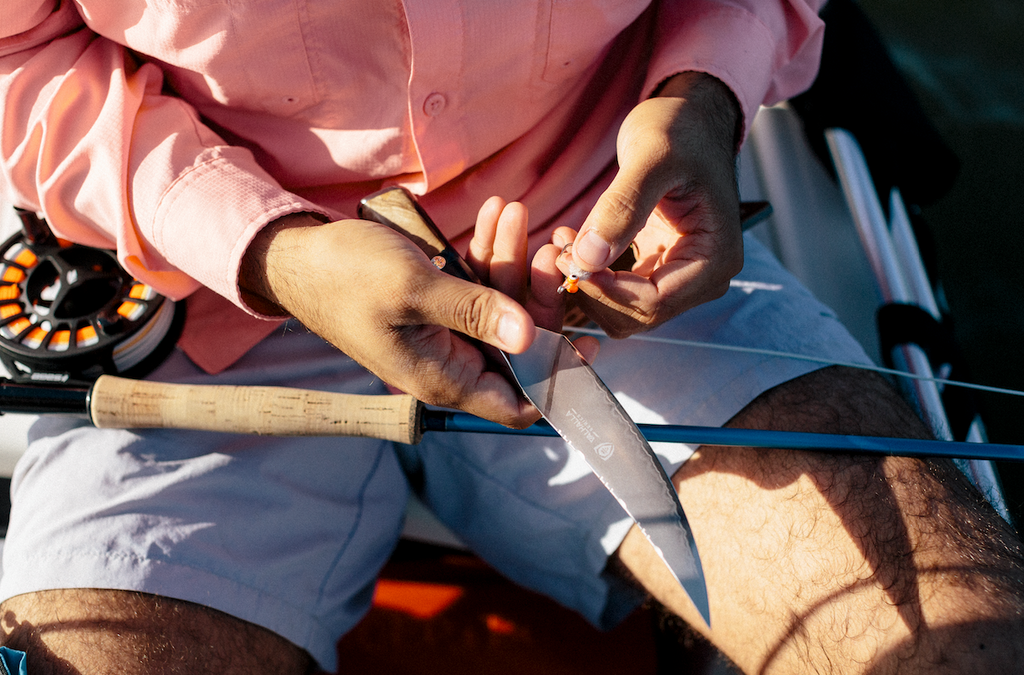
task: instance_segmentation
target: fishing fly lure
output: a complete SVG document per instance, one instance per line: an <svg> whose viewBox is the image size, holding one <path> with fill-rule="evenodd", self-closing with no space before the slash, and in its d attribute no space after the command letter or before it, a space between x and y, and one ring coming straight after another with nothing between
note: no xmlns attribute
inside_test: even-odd
<svg viewBox="0 0 1024 675"><path fill-rule="evenodd" d="M562 284L557 290L558 293L568 292L569 293L577 293L579 281L587 279L591 274L583 270L570 259L569 268L569 273ZM570 242L564 246L562 250L562 255L571 255L572 245Z"/></svg>

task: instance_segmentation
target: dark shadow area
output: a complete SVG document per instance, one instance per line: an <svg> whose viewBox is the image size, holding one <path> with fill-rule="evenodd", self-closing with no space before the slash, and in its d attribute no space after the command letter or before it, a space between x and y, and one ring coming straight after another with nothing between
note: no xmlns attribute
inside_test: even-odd
<svg viewBox="0 0 1024 675"><path fill-rule="evenodd" d="M532 673L559 675L593 675L630 672L638 675L658 673L654 622L650 610L640 609L618 627L608 632L598 631L578 615L546 598L509 582L476 556L463 551L403 540L380 575L373 607L363 621L338 642L339 673L467 674L487 673L494 675Z"/></svg>
<svg viewBox="0 0 1024 675"><path fill-rule="evenodd" d="M733 675L738 672L711 644L681 620L654 603L640 608L612 631L599 631L575 613L544 597L510 582L470 552L402 539L380 576L372 609L360 624L338 642L339 674L401 673L405 675L515 674L578 675Z"/></svg>
<svg viewBox="0 0 1024 675"><path fill-rule="evenodd" d="M934 269L941 283L956 339L971 379L981 384L1018 389L1024 388L1024 310L1020 301L1024 294L1024 188L1024 53L1018 40L1024 31L1024 4L1014 0L982 0L970 4L951 0L888 2L881 0L859 0L857 4L876 28L896 68L905 79L927 118L959 161L960 169L950 187L932 202L920 200L924 234L934 253ZM993 442L1024 444L1024 398L980 393L974 398ZM1010 510L1019 529L1024 521L1024 464L1003 462L998 465Z"/></svg>
<svg viewBox="0 0 1024 675"><path fill-rule="evenodd" d="M6 477L0 477L0 507L0 538L6 538L10 518L11 508L11 500L10 495L11 483L11 479Z"/></svg>

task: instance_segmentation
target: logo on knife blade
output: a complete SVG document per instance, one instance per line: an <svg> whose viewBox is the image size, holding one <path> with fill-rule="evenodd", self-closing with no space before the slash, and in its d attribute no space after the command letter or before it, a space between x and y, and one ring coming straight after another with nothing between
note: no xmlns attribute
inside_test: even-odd
<svg viewBox="0 0 1024 675"><path fill-rule="evenodd" d="M597 434L588 422L584 419L582 415L573 408L569 408L566 413L566 417L570 417L578 431L584 435L587 441L593 443L597 438Z"/></svg>
<svg viewBox="0 0 1024 675"><path fill-rule="evenodd" d="M594 450L602 460L606 460L611 457L615 449L614 445L608 441L595 446Z"/></svg>
<svg viewBox="0 0 1024 675"><path fill-rule="evenodd" d="M589 443L595 443L598 438L598 434L580 413L573 408L569 408L566 413L566 417L571 419L578 432L582 434ZM603 460L609 459L612 455L615 449L613 443L609 442L597 443L593 448L594 452Z"/></svg>

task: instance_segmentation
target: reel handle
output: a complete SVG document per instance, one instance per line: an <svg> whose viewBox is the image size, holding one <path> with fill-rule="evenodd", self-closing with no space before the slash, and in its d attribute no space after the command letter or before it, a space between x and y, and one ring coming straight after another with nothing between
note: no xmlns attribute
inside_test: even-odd
<svg viewBox="0 0 1024 675"><path fill-rule="evenodd" d="M94 425L100 428L172 428L283 436L355 436L376 438L415 445L422 439L423 404L410 395L353 395L282 387L172 384L134 380L104 375L96 380L90 393L89 414Z"/></svg>

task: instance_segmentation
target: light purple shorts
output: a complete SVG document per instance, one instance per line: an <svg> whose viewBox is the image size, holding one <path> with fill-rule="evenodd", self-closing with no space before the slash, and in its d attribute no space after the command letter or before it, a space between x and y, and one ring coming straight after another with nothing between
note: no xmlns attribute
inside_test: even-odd
<svg viewBox="0 0 1024 675"><path fill-rule="evenodd" d="M630 601L602 571L630 525L625 515L583 463L555 439L435 433L414 447L366 439L250 437L203 432L98 430L74 419L50 417L33 426L29 450L16 468L12 489L14 504L4 556L0 597L53 588L90 587L138 590L204 604L277 632L308 651L330 672L335 668L335 642L368 611L376 576L400 535L412 475L428 507L471 548L513 580L547 594L601 626L614 621ZM764 390L819 367L803 361L632 340L604 340L596 369L638 422L721 425ZM796 352L840 360L869 362L829 309L816 302L752 237L746 237L747 261L739 280L760 283L734 286L723 298L687 313L652 335ZM363 394L386 394L383 383L315 336L293 324L263 342L232 368L217 377L207 376L177 352L150 376L154 380L195 383L279 385ZM670 473L690 455L685 446L656 446Z"/></svg>

